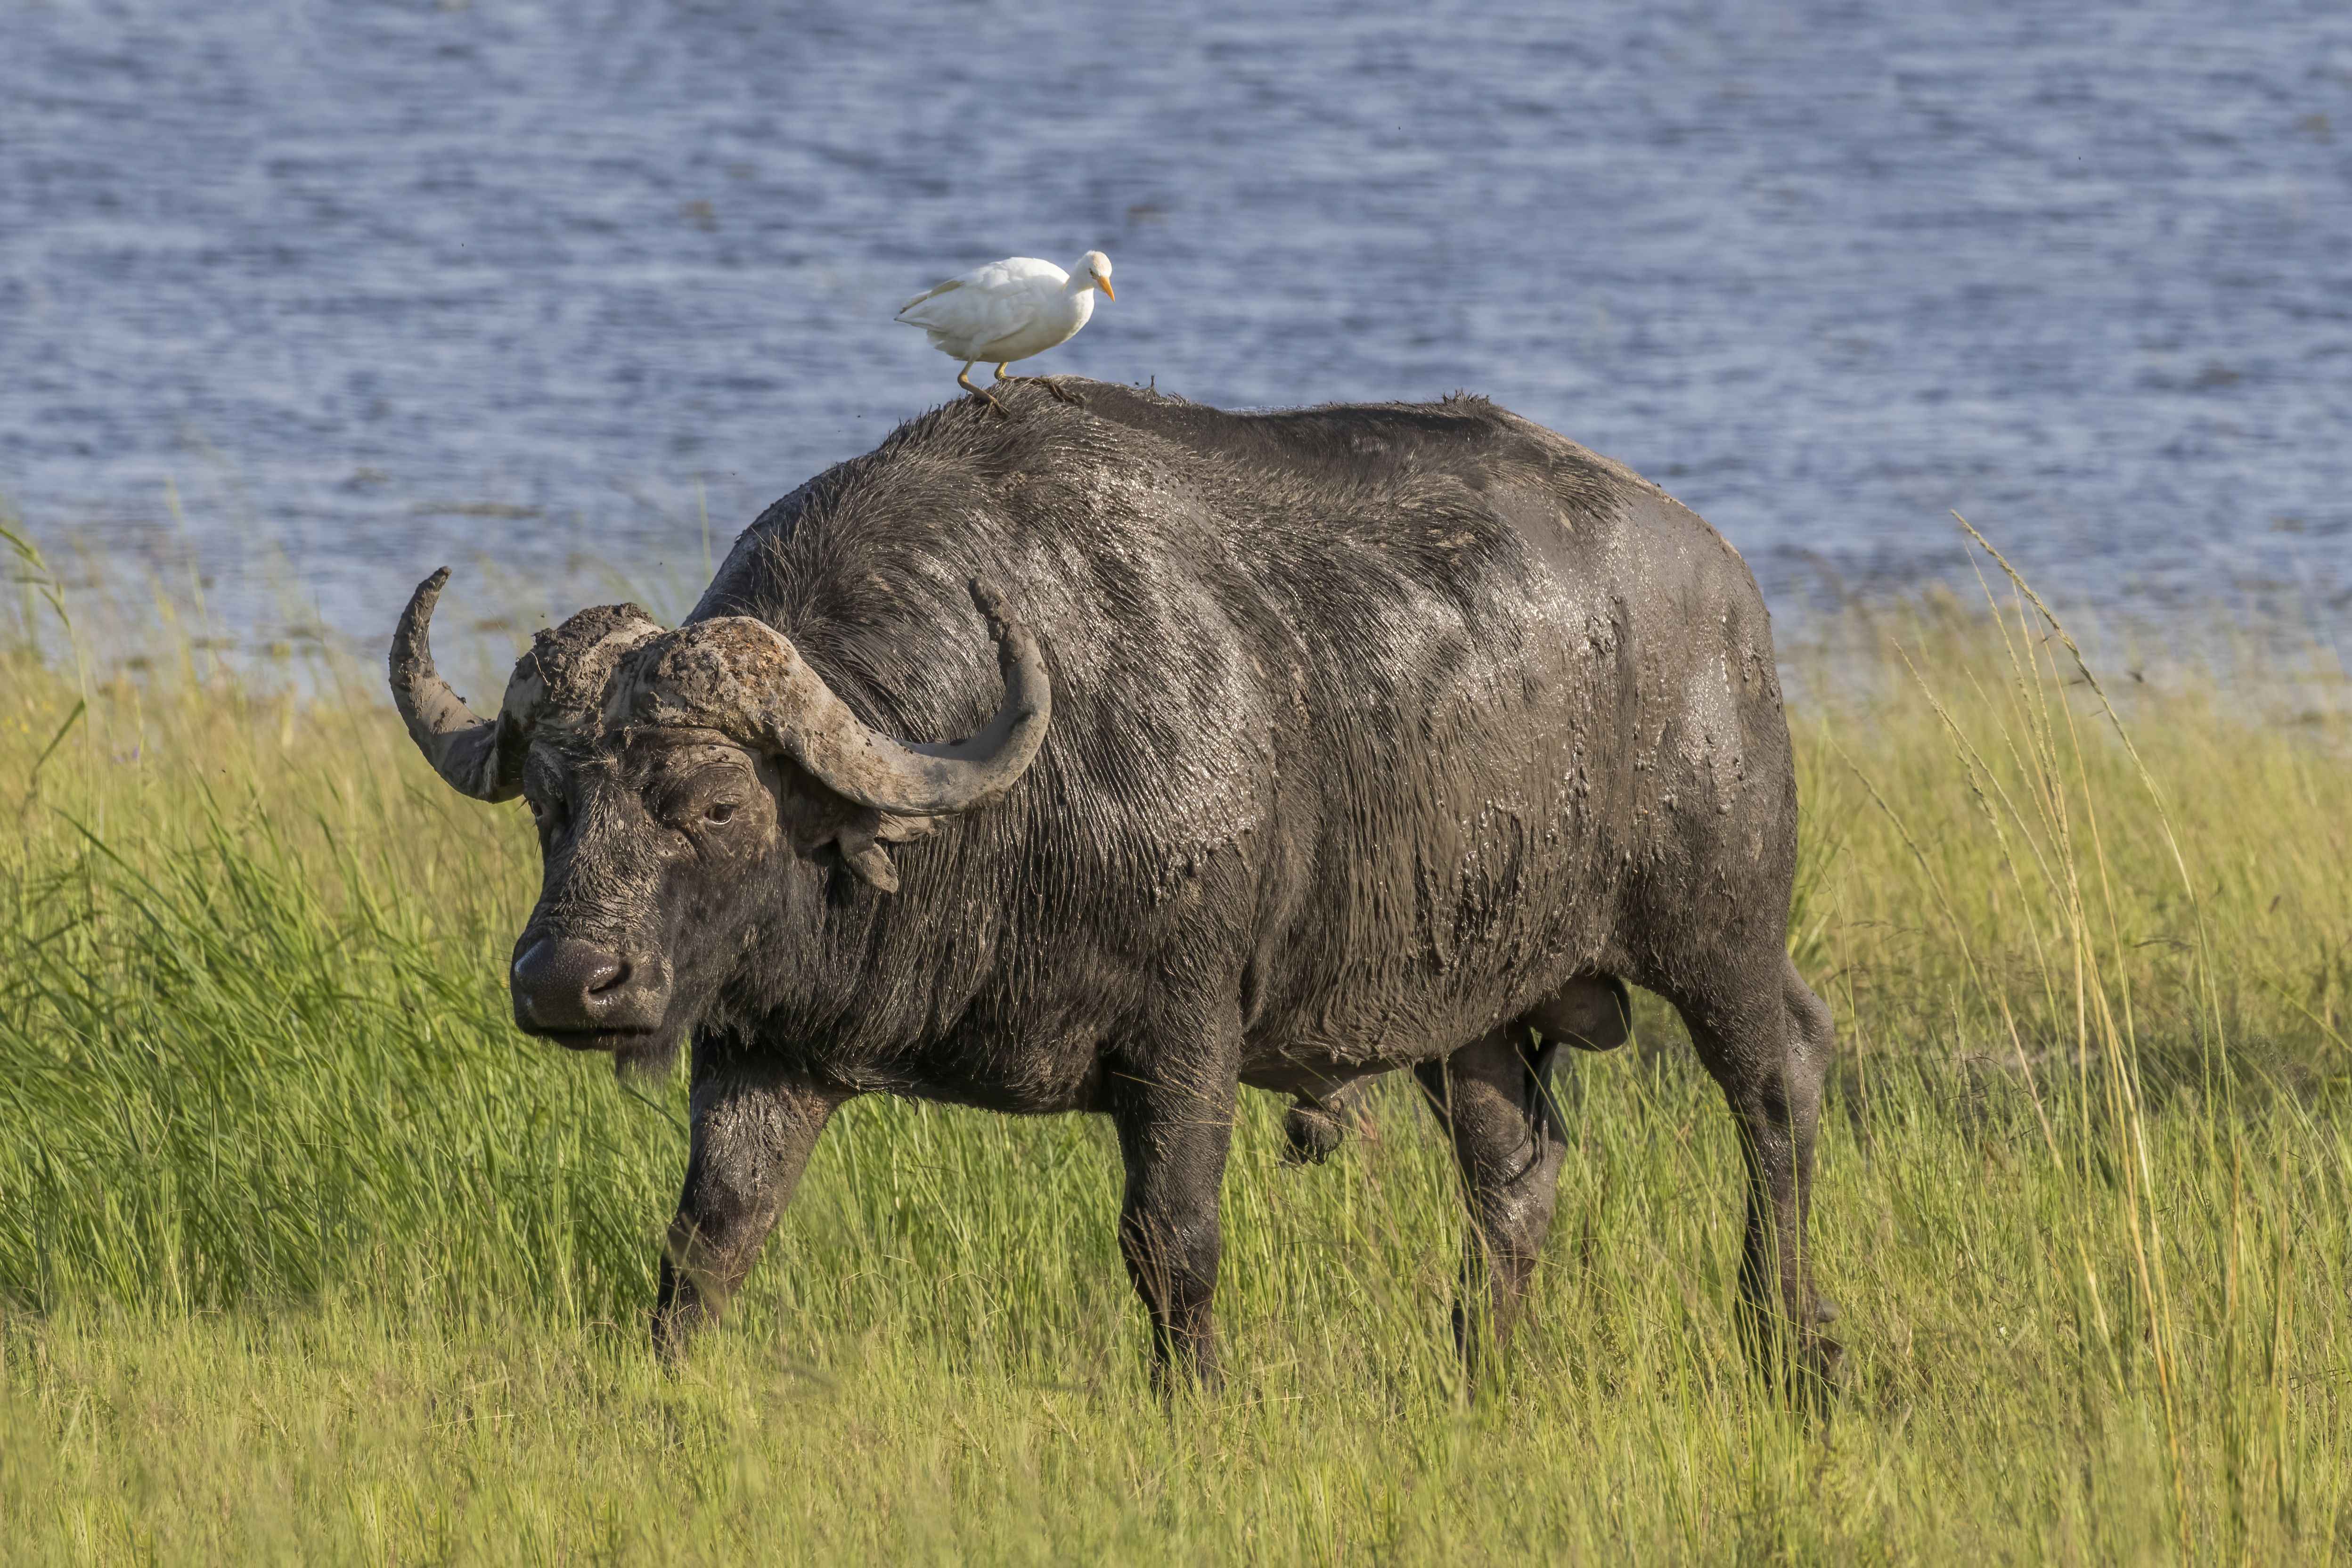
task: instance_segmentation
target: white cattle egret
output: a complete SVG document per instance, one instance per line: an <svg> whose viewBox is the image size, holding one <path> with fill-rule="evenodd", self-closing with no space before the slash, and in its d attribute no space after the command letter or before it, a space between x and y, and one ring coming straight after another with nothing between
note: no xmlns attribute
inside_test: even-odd
<svg viewBox="0 0 2352 1568"><path fill-rule="evenodd" d="M1111 261L1100 251L1087 251L1070 272L1040 258L1014 258L995 262L940 283L907 302L895 319L925 330L933 347L963 363L956 380L1002 410L992 395L968 380L973 363L994 363L996 381L1040 379L1058 399L1074 400L1049 378L1007 377L1004 365L1039 353L1069 339L1090 320L1096 290L1113 300Z"/></svg>

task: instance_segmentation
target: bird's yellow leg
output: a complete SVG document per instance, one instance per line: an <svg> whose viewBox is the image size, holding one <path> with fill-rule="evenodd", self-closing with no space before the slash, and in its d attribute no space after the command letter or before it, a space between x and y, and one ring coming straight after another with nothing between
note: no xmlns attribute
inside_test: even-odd
<svg viewBox="0 0 2352 1568"><path fill-rule="evenodd" d="M1005 411L990 392L969 381L969 372L973 362L965 362L957 378L959 384L971 393L985 400L1001 414Z"/></svg>
<svg viewBox="0 0 2352 1568"><path fill-rule="evenodd" d="M997 382L1001 383L1010 379L1022 379L1008 377L1005 366L1010 362L1000 362L995 365L993 379Z"/></svg>
<svg viewBox="0 0 2352 1568"><path fill-rule="evenodd" d="M996 365L995 379L1000 383L1011 382L1014 383L1034 382L1044 385L1056 400L1066 403L1077 403L1081 401L1078 395L1065 389L1059 383L1058 378L1050 376L1010 376L1005 374L1004 363Z"/></svg>

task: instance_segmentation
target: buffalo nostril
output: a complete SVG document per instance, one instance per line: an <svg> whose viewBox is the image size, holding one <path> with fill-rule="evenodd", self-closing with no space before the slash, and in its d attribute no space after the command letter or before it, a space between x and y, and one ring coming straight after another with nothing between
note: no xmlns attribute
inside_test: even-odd
<svg viewBox="0 0 2352 1568"><path fill-rule="evenodd" d="M536 1026L558 1030L609 1027L620 1014L629 1012L636 999L630 985L638 969L618 954L595 944L570 938L544 938L516 959L511 972L518 1018Z"/></svg>

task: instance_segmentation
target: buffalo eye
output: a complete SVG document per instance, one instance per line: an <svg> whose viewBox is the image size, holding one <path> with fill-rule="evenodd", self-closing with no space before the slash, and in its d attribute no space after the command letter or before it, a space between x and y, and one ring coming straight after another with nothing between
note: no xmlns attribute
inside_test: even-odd
<svg viewBox="0 0 2352 1568"><path fill-rule="evenodd" d="M719 801L710 804L705 807L703 815L706 822L712 826L726 826L733 817L738 808L736 803L726 801Z"/></svg>

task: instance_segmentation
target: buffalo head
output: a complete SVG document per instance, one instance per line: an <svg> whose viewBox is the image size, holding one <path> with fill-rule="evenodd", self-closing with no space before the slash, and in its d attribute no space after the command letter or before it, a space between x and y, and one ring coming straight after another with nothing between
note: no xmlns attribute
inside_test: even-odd
<svg viewBox="0 0 2352 1568"><path fill-rule="evenodd" d="M429 648L429 617L449 574L445 567L419 584L400 620L390 655L392 692L411 735L446 783L482 801L527 798L542 845L543 889L514 950L510 985L518 1025L566 1046L656 1060L714 1007L756 935L798 900L814 911L835 867L887 893L899 884L886 845L919 837L935 819L984 805L1009 791L1035 757L1051 718L1047 675L1035 638L984 585L971 588L996 643L1005 697L992 721L969 741L910 745L866 726L778 631L750 616L715 617L666 632L634 605L595 606L541 634L517 665L496 718L478 718L437 674Z"/></svg>

